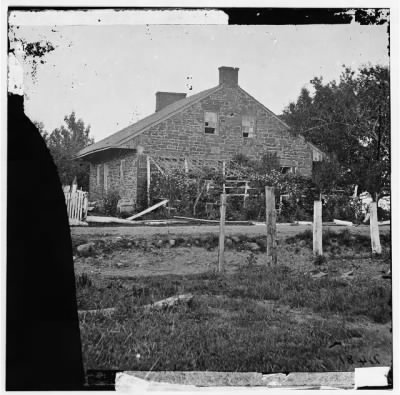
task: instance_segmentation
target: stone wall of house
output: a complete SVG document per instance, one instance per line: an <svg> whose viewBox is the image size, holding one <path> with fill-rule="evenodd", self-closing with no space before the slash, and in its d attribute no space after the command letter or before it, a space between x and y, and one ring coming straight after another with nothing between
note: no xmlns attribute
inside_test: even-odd
<svg viewBox="0 0 400 395"><path fill-rule="evenodd" d="M117 191L122 199L136 201L137 195L137 155L130 152L123 152L125 153L113 154L104 153L91 161L90 166L90 174L89 197L90 200L100 200L110 191ZM104 166L108 165L108 182L107 191L105 190L104 183ZM124 160L123 173L123 178L121 178L120 168L122 159ZM97 166L100 166L100 180L97 179Z"/></svg>
<svg viewBox="0 0 400 395"><path fill-rule="evenodd" d="M266 152L276 152L280 160L280 166L296 166L298 175L311 176L312 170L312 151L302 136L294 137L277 118L253 98L242 90L236 87L224 87L207 98L178 113L130 140L127 144L133 147L140 145L144 148L144 153L154 156L190 157L195 158L228 160L238 153L242 153L253 158L259 158ZM219 130L217 135L204 134L204 111L213 111L218 113ZM242 134L242 115L250 115L256 117L256 125L255 138L244 138ZM143 171L138 177L146 177ZM143 179L138 182L143 185Z"/></svg>
<svg viewBox="0 0 400 395"><path fill-rule="evenodd" d="M138 207L143 208L147 207L147 155L138 155L138 159L136 163L137 165L137 203Z"/></svg>
<svg viewBox="0 0 400 395"><path fill-rule="evenodd" d="M281 166L296 167L297 173L306 176L311 176L312 170L312 150L301 136L295 137L287 129L285 125L253 98L238 87L225 87L166 120L150 128L138 136L131 139L126 145L135 148L139 145L144 148L144 155L137 155L126 153L112 156L104 154L91 163L90 174L90 200L101 199L104 195L104 162L109 165L109 190L113 188L119 190L121 197L129 199L146 201L147 184L146 161L146 155L172 157L188 157L201 159L228 160L238 153L242 153L252 158L259 158L266 152L277 153ZM214 135L204 133L204 111L218 112L218 133ZM250 138L243 137L242 130L242 118L245 114L256 118L255 136ZM121 159L125 159L126 175L124 182L120 181L119 168ZM100 181L97 185L97 164L100 164Z"/></svg>
<svg viewBox="0 0 400 395"><path fill-rule="evenodd" d="M102 180L101 180L99 185L97 178L97 163L93 162L90 162L90 166L89 187L89 200L92 201L98 200L102 198L102 187L99 186L102 185ZM100 165L100 176L102 179L103 175L103 167L104 166Z"/></svg>

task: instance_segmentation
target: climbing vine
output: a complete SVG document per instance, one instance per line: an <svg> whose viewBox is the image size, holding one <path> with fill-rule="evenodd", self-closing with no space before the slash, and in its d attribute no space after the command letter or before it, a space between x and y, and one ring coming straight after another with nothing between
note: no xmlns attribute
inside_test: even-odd
<svg viewBox="0 0 400 395"><path fill-rule="evenodd" d="M228 200L227 213L227 218L233 220L262 220L265 216L265 199L264 194L265 186L275 186L276 196L279 220L290 221L295 220L310 219L312 215L313 204L315 189L310 179L294 174L283 174L279 171L274 158L270 156L271 162L265 155L260 161L250 160L242 155L228 163L225 171L226 177L222 174L222 170L205 166L193 169L186 169L182 167L171 168L163 172L152 173L150 194L153 204L162 199L168 199L175 215L194 216L202 218L219 218L219 202L223 187L228 178L248 181L249 195L245 200L243 196L230 196ZM236 189L229 192L236 194L243 194L244 190ZM280 199L280 195L285 195L284 199Z"/></svg>

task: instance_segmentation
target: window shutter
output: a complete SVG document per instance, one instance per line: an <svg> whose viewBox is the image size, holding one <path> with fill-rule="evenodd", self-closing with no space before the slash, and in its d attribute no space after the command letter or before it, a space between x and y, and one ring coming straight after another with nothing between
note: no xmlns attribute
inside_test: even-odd
<svg viewBox="0 0 400 395"><path fill-rule="evenodd" d="M97 165L96 170L97 170L96 181L96 185L99 186L100 184L100 165Z"/></svg>
<svg viewBox="0 0 400 395"><path fill-rule="evenodd" d="M246 115L242 116L242 133L243 137L247 138L251 138L255 137L255 126L256 122L254 116L253 116Z"/></svg>
<svg viewBox="0 0 400 395"><path fill-rule="evenodd" d="M120 180L123 181L124 179L124 174L125 164L125 160L126 159L120 161Z"/></svg>
<svg viewBox="0 0 400 395"><path fill-rule="evenodd" d="M105 162L104 167L104 190L107 191L108 189L108 173L109 169L107 164Z"/></svg>
<svg viewBox="0 0 400 395"><path fill-rule="evenodd" d="M218 134L218 114L215 112L210 112L206 111L204 114L204 132L207 134Z"/></svg>

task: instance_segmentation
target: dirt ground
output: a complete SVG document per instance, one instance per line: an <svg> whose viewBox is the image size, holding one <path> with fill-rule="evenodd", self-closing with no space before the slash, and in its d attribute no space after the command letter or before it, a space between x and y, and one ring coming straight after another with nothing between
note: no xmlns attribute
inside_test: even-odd
<svg viewBox="0 0 400 395"><path fill-rule="evenodd" d="M211 233L219 233L219 224L213 225L164 226L137 226L127 227L123 226L87 227L72 227L71 232L72 236L100 237L103 236L140 237L156 235L193 235ZM251 235L261 235L266 233L266 228L262 225L227 225L225 228L226 235L244 234ZM312 225L303 225L277 224L277 238L283 238L312 229ZM322 229L326 230L339 231L347 228L352 233L369 235L369 225L363 225L350 227L330 225L324 225ZM390 225L379 226L380 232L385 233L390 232Z"/></svg>
<svg viewBox="0 0 400 395"><path fill-rule="evenodd" d="M183 275L207 272L217 268L218 260L218 249L207 250L203 247L184 247L153 249L145 251L141 249L117 250L110 254L93 257L75 257L75 269L77 274L84 273L106 277L135 277L170 274ZM290 245L278 249L278 264L289 265L294 272L306 272L314 275L320 272L327 273L335 278L353 270L353 274L349 280L358 276L366 276L379 278L388 270L389 266L387 262L374 260L367 254L360 254L346 258L330 256L327 263L317 267L313 263L312 251L305 249L298 250ZM249 251L226 250L224 255L225 259L225 270L229 273L251 265L264 265L268 261L265 253L253 254Z"/></svg>
<svg viewBox="0 0 400 395"><path fill-rule="evenodd" d="M218 260L218 249L201 246L196 246L196 238L211 234L218 234L219 226L202 225L198 226L155 227L88 227L72 228L72 238L84 241L104 240L117 241L122 238L130 240L152 240L153 244L144 242L137 248L114 249L106 254L98 254L88 257L75 257L75 269L78 274L85 272L106 277L129 277L170 274L178 274L182 275L200 273L216 269ZM342 250L339 256L331 249L325 252L328 259L327 264L317 268L313 263L313 258L311 249L283 243L286 238L312 228L308 225L301 225L295 226L278 224L277 228L278 248L278 263L292 267L294 271L307 272L322 272L326 271L333 276L339 276L351 270L356 271L358 275L364 275L380 277L383 271L388 271L388 264L381 261L371 262L370 253L356 254L350 249ZM227 245L225 252L225 268L227 272L232 272L249 265L262 265L267 263L267 254L261 252L253 253L248 249L236 249L233 241L233 245ZM258 236L265 234L265 226L228 226L226 230L227 238L235 235ZM162 240L178 238L181 234L189 240L185 245L171 248L165 244L160 248L155 247L158 237ZM369 226L351 227L331 226L323 228L336 232L346 229L353 233L369 235ZM385 234L390 231L389 226L381 226L380 231Z"/></svg>
<svg viewBox="0 0 400 395"><path fill-rule="evenodd" d="M76 267L77 273L86 272L96 274L100 274L105 277L128 277L158 275L171 274L178 274L182 275L200 273L208 271L212 268L212 264L217 262L217 251L208 251L203 248L195 247L180 247L172 249L163 249L151 251L136 250L126 251L117 251L105 257L96 258L92 257L84 258L77 258L76 263ZM245 263L249 253L233 251L226 251L227 271L235 270Z"/></svg>

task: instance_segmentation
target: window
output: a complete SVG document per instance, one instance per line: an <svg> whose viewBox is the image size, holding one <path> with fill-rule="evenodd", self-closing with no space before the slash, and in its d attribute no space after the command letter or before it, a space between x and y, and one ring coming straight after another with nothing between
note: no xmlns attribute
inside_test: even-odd
<svg viewBox="0 0 400 395"><path fill-rule="evenodd" d="M313 161L322 161L323 159L322 154L318 152L315 150L313 150Z"/></svg>
<svg viewBox="0 0 400 395"><path fill-rule="evenodd" d="M216 112L205 112L204 115L204 130L205 134L218 134L218 116Z"/></svg>
<svg viewBox="0 0 400 395"><path fill-rule="evenodd" d="M120 161L120 180L123 181L124 179L124 174L125 164L125 160L126 159Z"/></svg>
<svg viewBox="0 0 400 395"><path fill-rule="evenodd" d="M104 190L107 191L108 189L108 171L109 169L107 164L104 164Z"/></svg>
<svg viewBox="0 0 400 395"><path fill-rule="evenodd" d="M255 137L255 117L246 115L242 116L242 134L244 138L251 138Z"/></svg>
<svg viewBox="0 0 400 395"><path fill-rule="evenodd" d="M280 167L280 170L282 174L293 173L291 174L296 174L297 168L295 166L289 167L291 166L282 166L284 167Z"/></svg>
<svg viewBox="0 0 400 395"><path fill-rule="evenodd" d="M96 171L97 169L96 180L96 185L99 186L100 186L100 173L101 169L100 165L97 165Z"/></svg>

